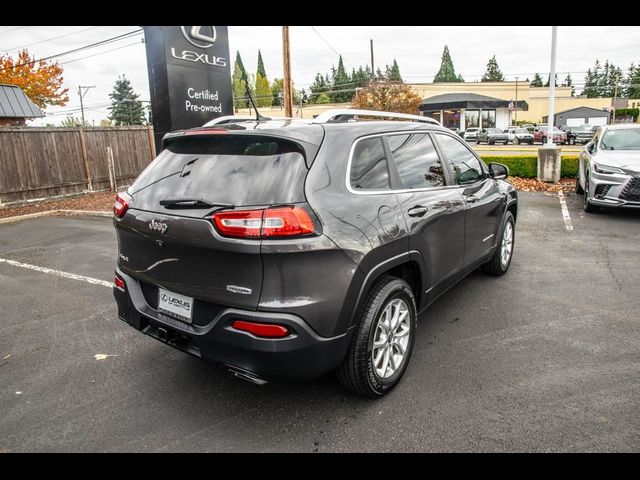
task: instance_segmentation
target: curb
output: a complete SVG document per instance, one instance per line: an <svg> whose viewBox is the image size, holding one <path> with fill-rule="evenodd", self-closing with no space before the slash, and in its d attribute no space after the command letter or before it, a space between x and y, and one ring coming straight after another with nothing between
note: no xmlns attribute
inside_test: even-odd
<svg viewBox="0 0 640 480"><path fill-rule="evenodd" d="M50 216L66 215L85 216L109 217L113 216L112 212L104 211L91 211L81 210L59 209L57 210L52 210L10 217L0 219L0 225L15 223L24 220L41 217Z"/></svg>

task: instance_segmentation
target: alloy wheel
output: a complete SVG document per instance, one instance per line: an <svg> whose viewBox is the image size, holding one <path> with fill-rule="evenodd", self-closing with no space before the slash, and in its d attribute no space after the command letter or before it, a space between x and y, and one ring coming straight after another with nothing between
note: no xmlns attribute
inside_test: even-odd
<svg viewBox="0 0 640 480"><path fill-rule="evenodd" d="M402 367L407 349L409 345L411 328L409 307L403 299L397 298L388 302L379 317L374 332L373 346L371 354L372 363L376 373L379 377L385 379L390 377Z"/></svg>
<svg viewBox="0 0 640 480"><path fill-rule="evenodd" d="M513 246L513 227L511 222L507 222L505 226L502 238L501 247L501 263L503 268L507 266L511 257Z"/></svg>

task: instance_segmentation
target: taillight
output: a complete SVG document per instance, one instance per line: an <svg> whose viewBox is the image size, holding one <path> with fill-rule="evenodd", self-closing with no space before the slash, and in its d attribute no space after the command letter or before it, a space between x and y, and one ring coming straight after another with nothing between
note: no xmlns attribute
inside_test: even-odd
<svg viewBox="0 0 640 480"><path fill-rule="evenodd" d="M123 279L122 279L116 274L114 277L114 284L116 288L122 291L125 291L125 283Z"/></svg>
<svg viewBox="0 0 640 480"><path fill-rule="evenodd" d="M117 194L115 198L115 202L113 208L114 215L118 218L122 218L125 214L128 209L129 205L129 201L130 197L127 194L123 193L121 194Z"/></svg>
<svg viewBox="0 0 640 480"><path fill-rule="evenodd" d="M214 224L221 235L240 238L268 238L307 235L315 232L315 223L305 208L296 206L254 210L226 211L215 213L212 218Z"/></svg>
<svg viewBox="0 0 640 480"><path fill-rule="evenodd" d="M251 333L256 336L266 338L282 338L288 336L290 333L288 329L284 326L276 324L270 324L250 322L241 320L236 320L232 323L231 327L237 330L245 331Z"/></svg>

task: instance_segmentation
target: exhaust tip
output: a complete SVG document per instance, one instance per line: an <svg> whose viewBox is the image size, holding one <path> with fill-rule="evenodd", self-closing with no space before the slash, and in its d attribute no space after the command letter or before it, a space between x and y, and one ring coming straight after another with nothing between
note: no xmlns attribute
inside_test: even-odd
<svg viewBox="0 0 640 480"><path fill-rule="evenodd" d="M240 369L236 367L228 366L228 371L236 377L254 384L262 386L268 383L267 381L250 372Z"/></svg>

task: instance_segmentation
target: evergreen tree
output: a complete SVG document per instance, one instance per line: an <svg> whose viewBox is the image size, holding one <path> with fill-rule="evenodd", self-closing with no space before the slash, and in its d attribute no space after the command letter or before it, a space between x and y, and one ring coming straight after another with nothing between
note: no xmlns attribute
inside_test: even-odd
<svg viewBox="0 0 640 480"><path fill-rule="evenodd" d="M258 50L258 55L257 74L259 74L263 76L263 77L267 77L263 61L262 55L260 50Z"/></svg>
<svg viewBox="0 0 640 480"><path fill-rule="evenodd" d="M113 121L114 125L118 126L127 125L143 125L145 121L145 114L143 104L138 100L139 95L135 93L128 79L123 75L116 80L113 90L109 95L111 99L110 114L108 118Z"/></svg>
<svg viewBox="0 0 640 480"><path fill-rule="evenodd" d="M247 98L246 87L248 83L248 77L241 58L239 51L237 51L232 77L232 88L234 99L234 105L236 109L241 108L245 108L249 106L249 99Z"/></svg>
<svg viewBox="0 0 640 480"><path fill-rule="evenodd" d="M463 77L460 72L460 74L458 74L457 78L457 82L462 83L466 82L465 81Z"/></svg>
<svg viewBox="0 0 640 480"><path fill-rule="evenodd" d="M329 100L325 101L323 96L323 103L330 103L331 100L327 94L328 84L325 77L324 77L318 72L313 82L310 87L311 94L309 99L310 103L320 103L319 98L321 94L326 96L325 97Z"/></svg>
<svg viewBox="0 0 640 480"><path fill-rule="evenodd" d="M403 82L396 59L394 59L393 63L388 72L387 77L388 80L394 82Z"/></svg>
<svg viewBox="0 0 640 480"><path fill-rule="evenodd" d="M439 70L434 78L433 83L444 82L460 82L460 76L456 75L455 70L450 54L449 50L447 45L445 45L441 59L441 65Z"/></svg>
<svg viewBox="0 0 640 480"><path fill-rule="evenodd" d="M636 99L640 98L640 65L636 66L632 63L629 68L627 77L626 81L625 96L631 98Z"/></svg>
<svg viewBox="0 0 640 480"><path fill-rule="evenodd" d="M376 70L376 76L375 74L376 80L377 81L383 81L385 80L385 76L379 67Z"/></svg>
<svg viewBox="0 0 640 480"><path fill-rule="evenodd" d="M351 80L345 69L342 57L340 54L337 69L332 68L332 90L336 92L332 97L333 102L338 103L350 102L356 91L341 91L353 88L350 84Z"/></svg>
<svg viewBox="0 0 640 480"><path fill-rule="evenodd" d="M570 73L568 73L564 81L563 86L571 87L571 95L572 97L575 96L575 89L573 85L572 80Z"/></svg>
<svg viewBox="0 0 640 480"><path fill-rule="evenodd" d="M272 93L270 85L266 75L266 72L260 50L259 49L258 54L257 70L255 80L255 95L254 100L257 107L267 107L272 105Z"/></svg>
<svg viewBox="0 0 640 480"><path fill-rule="evenodd" d="M548 77L548 78L544 86L546 87L550 87L550 73ZM557 86L558 86L557 72L554 77L555 80L554 85Z"/></svg>
<svg viewBox="0 0 640 480"><path fill-rule="evenodd" d="M505 79L498 65L495 55L489 60L487 65L487 69L480 82L503 82Z"/></svg>
<svg viewBox="0 0 640 480"><path fill-rule="evenodd" d="M539 73L535 73L534 76L533 80L530 82L530 86L533 87L542 87L543 85L543 81L541 76Z"/></svg>

